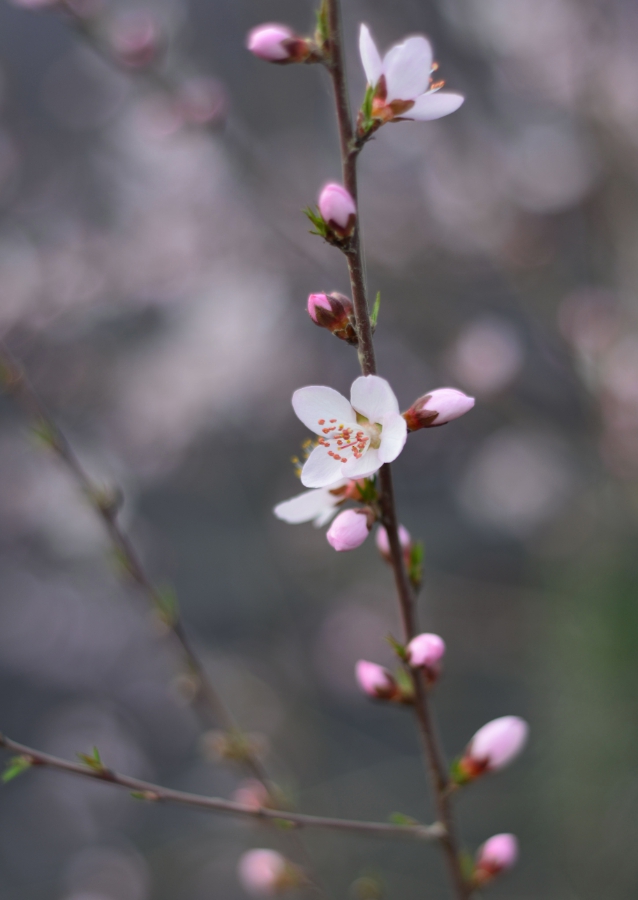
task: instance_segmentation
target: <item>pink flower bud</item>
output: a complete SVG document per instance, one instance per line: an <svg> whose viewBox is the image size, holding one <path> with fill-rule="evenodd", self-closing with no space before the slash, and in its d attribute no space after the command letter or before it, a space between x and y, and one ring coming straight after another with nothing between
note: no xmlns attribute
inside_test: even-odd
<svg viewBox="0 0 638 900"><path fill-rule="evenodd" d="M529 726L523 719L515 716L506 716L494 720L483 726L472 738L458 766L465 780L471 780L487 772L497 771L507 766L522 750L528 738Z"/></svg>
<svg viewBox="0 0 638 900"><path fill-rule="evenodd" d="M308 298L307 310L312 319L318 326L326 328L339 338L355 346L358 342L354 317L353 305L349 298L337 292L329 294L311 294Z"/></svg>
<svg viewBox="0 0 638 900"><path fill-rule="evenodd" d="M382 556L387 562L391 561L389 540L386 529L380 525L376 532L375 540L377 548ZM398 532L400 543L405 554L409 554L412 544L411 537L408 531L403 525L399 525Z"/></svg>
<svg viewBox="0 0 638 900"><path fill-rule="evenodd" d="M248 35L246 45L248 50L258 57L267 61L278 63L283 63L301 61L309 55L308 44L300 38L286 25L275 23L266 23L252 29Z"/></svg>
<svg viewBox="0 0 638 900"><path fill-rule="evenodd" d="M443 425L463 415L473 408L475 404L475 398L467 396L463 392L450 388L440 388L419 398L403 415L407 422L409 431L415 431L425 427L433 427Z"/></svg>
<svg viewBox="0 0 638 900"><path fill-rule="evenodd" d="M440 636L430 633L425 633L417 636L410 641L406 649L408 660L411 666L424 668L428 679L432 682L436 680L440 672L441 662L446 649L444 641Z"/></svg>
<svg viewBox="0 0 638 900"><path fill-rule="evenodd" d="M349 509L339 514L333 522L326 535L328 541L333 548L339 552L352 550L360 546L367 538L370 528L368 521L368 512L364 509L357 510Z"/></svg>
<svg viewBox="0 0 638 900"><path fill-rule="evenodd" d="M294 868L282 855L275 851L267 849L256 849L244 853L239 861L238 870L239 879L244 888L254 896L274 896L301 883L298 874Z"/></svg>
<svg viewBox="0 0 638 900"><path fill-rule="evenodd" d="M247 779L242 781L233 794L232 799L236 802L253 809L259 809L269 805L271 798L268 790L264 784L256 779Z"/></svg>
<svg viewBox="0 0 638 900"><path fill-rule="evenodd" d="M160 41L160 33L158 24L155 18L148 10L130 10L121 13L115 18L111 26L110 39L113 51L119 60L125 65L136 68L143 67L151 63L159 51Z"/></svg>
<svg viewBox="0 0 638 900"><path fill-rule="evenodd" d="M489 881L501 872L510 869L516 864L518 857L518 839L512 834L504 833L493 836L480 847L477 853L474 877L474 883L479 886Z"/></svg>
<svg viewBox="0 0 638 900"><path fill-rule="evenodd" d="M356 221L356 207L353 199L349 192L341 185L336 183L330 183L325 186L320 194L318 204L320 213L325 223L335 231L340 237L346 237L353 233Z"/></svg>
<svg viewBox="0 0 638 900"><path fill-rule="evenodd" d="M376 699L382 699L387 700L395 698L401 692L392 674L385 668L377 664L363 660L358 660L355 670L358 683L363 692Z"/></svg>

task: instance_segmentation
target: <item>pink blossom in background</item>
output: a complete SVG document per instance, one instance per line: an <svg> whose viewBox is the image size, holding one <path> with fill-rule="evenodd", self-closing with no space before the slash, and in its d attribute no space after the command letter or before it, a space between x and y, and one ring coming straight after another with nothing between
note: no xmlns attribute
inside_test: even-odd
<svg viewBox="0 0 638 900"><path fill-rule="evenodd" d="M372 475L386 462L391 462L401 453L407 437L407 425L399 410L398 402L388 382L376 375L358 377L352 384L350 401L331 388L323 386L308 386L295 391L292 400L294 410L299 419L318 436L318 444L308 458L302 470L301 479L303 485L312 488L326 487L340 478L358 479ZM365 417L365 422L360 421L361 416Z"/></svg>
<svg viewBox="0 0 638 900"><path fill-rule="evenodd" d="M369 533L368 516L367 511L349 509L339 514L327 532L326 536L329 543L336 551L349 551L357 548L365 541Z"/></svg>
<svg viewBox="0 0 638 900"><path fill-rule="evenodd" d="M428 40L421 35L408 38L401 44L393 46L382 60L367 25L362 25L360 31L360 55L369 86L374 90L372 116L381 120L404 119L426 121L440 118L456 111L464 103L464 97L459 94L439 91L444 82L433 83L431 76L434 71L432 48Z"/></svg>
<svg viewBox="0 0 638 900"><path fill-rule="evenodd" d="M451 388L441 388L433 391L419 398L404 414L409 430L415 431L425 427L441 426L469 412L475 406L475 398L469 396L458 390Z"/></svg>
<svg viewBox="0 0 638 900"><path fill-rule="evenodd" d="M408 660L411 666L416 667L423 667L434 679L438 676L440 669L442 659L445 653L446 648L445 643L441 637L435 634L429 633L423 633L413 638L409 643L406 649Z"/></svg>
<svg viewBox="0 0 638 900"><path fill-rule="evenodd" d="M268 805L270 800L270 795L265 785L256 779L244 779L237 788L232 795L232 799L236 802L253 809L259 809Z"/></svg>
<svg viewBox="0 0 638 900"><path fill-rule="evenodd" d="M246 43L247 49L256 56L267 61L275 62L287 60L291 57L290 48L286 46L286 42L294 41L296 36L288 26L276 23L268 23L257 26L249 32Z"/></svg>
<svg viewBox="0 0 638 900"><path fill-rule="evenodd" d="M392 674L385 668L375 663L363 660L359 660L356 665L355 670L357 681L363 692L372 697L378 699L391 699L399 693L399 688Z"/></svg>
<svg viewBox="0 0 638 900"><path fill-rule="evenodd" d="M133 67L142 67L152 62L159 50L160 44L160 31L158 23L154 15L149 10L127 10L115 16L110 28L110 39L113 50L120 61L126 65Z"/></svg>
<svg viewBox="0 0 638 900"><path fill-rule="evenodd" d="M390 548L388 536L385 527L381 525L377 529L375 537L375 541L377 548L385 560L390 561ZM410 534L403 525L399 525L398 532L400 543L403 550L409 552L412 543Z"/></svg>
<svg viewBox="0 0 638 900"><path fill-rule="evenodd" d="M504 833L493 836L479 848L476 858L475 881L478 885L490 880L496 875L505 870L512 868L517 863L519 852L517 839L514 834Z"/></svg>
<svg viewBox="0 0 638 900"><path fill-rule="evenodd" d="M239 861L238 870L239 879L243 887L254 896L273 896L281 892L287 885L289 865L284 857L278 852L267 849L256 849L244 853Z"/></svg>
<svg viewBox="0 0 638 900"><path fill-rule="evenodd" d="M61 0L9 0L13 5L27 9L31 9L36 10L41 8L50 7L58 4Z"/></svg>
<svg viewBox="0 0 638 900"><path fill-rule="evenodd" d="M494 720L483 726L474 736L470 742L461 761L461 766L464 773L471 777L476 777L484 772L491 772L500 770L510 763L520 754L528 739L529 725L522 719L515 716L506 716Z"/></svg>
<svg viewBox="0 0 638 900"><path fill-rule="evenodd" d="M328 183L322 190L318 201L319 211L324 221L336 231L344 236L352 232L356 219L356 206L354 200L348 191L341 185L337 183Z"/></svg>

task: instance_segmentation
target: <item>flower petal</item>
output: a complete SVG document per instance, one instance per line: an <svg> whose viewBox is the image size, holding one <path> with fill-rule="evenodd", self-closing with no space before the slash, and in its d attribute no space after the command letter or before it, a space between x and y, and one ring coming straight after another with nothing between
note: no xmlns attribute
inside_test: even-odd
<svg viewBox="0 0 638 900"><path fill-rule="evenodd" d="M333 495L325 488L308 490L292 498L277 505L273 510L276 517L291 524L297 524L312 521L321 516L327 511L331 511L339 499Z"/></svg>
<svg viewBox="0 0 638 900"><path fill-rule="evenodd" d="M301 475L301 481L304 486L310 488L321 488L330 486L341 477L343 465L340 460L328 455L328 449L322 446L317 446L312 452L303 467Z"/></svg>
<svg viewBox="0 0 638 900"><path fill-rule="evenodd" d="M351 389L351 403L355 410L374 423L380 423L385 416L399 412L399 407L397 399L388 382L379 376L369 375L357 378L353 383Z"/></svg>
<svg viewBox="0 0 638 900"><path fill-rule="evenodd" d="M427 121L437 119L455 112L463 103L465 98L460 94L438 91L429 91L416 98L413 107L399 118L421 121Z"/></svg>
<svg viewBox="0 0 638 900"><path fill-rule="evenodd" d="M333 418L338 420L338 424L356 421L355 413L347 399L330 387L324 386L307 386L294 392L292 400L293 409L300 420L312 431L317 434L323 434L323 427L328 427L329 420ZM335 475L333 481L337 479L339 475ZM321 419L324 423L318 424Z"/></svg>
<svg viewBox="0 0 638 900"><path fill-rule="evenodd" d="M342 473L345 477L352 478L363 478L373 474L381 467L382 463L379 457L379 451L375 449L370 449L358 459L352 458L345 464L341 468Z"/></svg>
<svg viewBox="0 0 638 900"><path fill-rule="evenodd" d="M378 451L379 458L383 463L390 462L397 458L404 446L407 438L407 424L402 415L393 413L385 418L382 424L381 441Z"/></svg>
<svg viewBox="0 0 638 900"><path fill-rule="evenodd" d="M369 86L375 87L380 78L383 71L383 66L381 58L373 39L367 26L362 24L360 30L359 46L361 59Z"/></svg>
<svg viewBox="0 0 638 900"><path fill-rule="evenodd" d="M430 82L430 77L433 57L431 45L424 36L416 36L407 39L404 43L392 47L383 60L383 72L386 79L387 93L386 102L389 103L393 100L413 100L426 91Z"/></svg>

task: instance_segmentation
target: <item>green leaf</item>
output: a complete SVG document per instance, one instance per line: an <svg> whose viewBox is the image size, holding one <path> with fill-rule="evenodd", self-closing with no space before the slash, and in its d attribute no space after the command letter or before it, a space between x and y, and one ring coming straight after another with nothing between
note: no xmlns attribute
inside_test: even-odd
<svg viewBox="0 0 638 900"><path fill-rule="evenodd" d="M392 824L404 826L410 826L419 825L418 820L399 812L394 812L389 816L389 820Z"/></svg>
<svg viewBox="0 0 638 900"><path fill-rule="evenodd" d="M387 641L400 659L403 661L406 661L407 657L405 646L398 641L389 633L386 638Z"/></svg>
<svg viewBox="0 0 638 900"><path fill-rule="evenodd" d="M175 591L169 584L156 589L155 594L158 615L165 624L171 627L175 624L178 618L179 610L177 595Z"/></svg>
<svg viewBox="0 0 638 900"><path fill-rule="evenodd" d="M102 761L97 747L93 747L92 754L77 753L78 758L90 768L95 771L101 771L105 768Z"/></svg>
<svg viewBox="0 0 638 900"><path fill-rule="evenodd" d="M33 763L32 759L26 756L19 756L11 759L7 764L5 770L2 775L2 782L7 783L15 778L31 767Z"/></svg>
<svg viewBox="0 0 638 900"><path fill-rule="evenodd" d="M451 782L457 786L462 786L468 784L471 779L461 767L461 757L456 757L451 763L449 773Z"/></svg>
<svg viewBox="0 0 638 900"><path fill-rule="evenodd" d="M38 423L33 425L31 430L37 441L50 448L55 448L59 446L58 434L54 426L51 425L44 420L40 420Z"/></svg>
<svg viewBox="0 0 638 900"><path fill-rule="evenodd" d="M410 556L408 570L409 577L412 584L417 588L421 585L423 577L424 545L419 541L412 544L410 551Z"/></svg>
<svg viewBox="0 0 638 900"><path fill-rule="evenodd" d="M376 328L379 312L381 299L381 295L380 291L377 293L370 319L373 330Z"/></svg>
<svg viewBox="0 0 638 900"><path fill-rule="evenodd" d="M372 112L372 108L374 96L374 88L368 84L361 110L364 121L364 127L371 125Z"/></svg>
<svg viewBox="0 0 638 900"><path fill-rule="evenodd" d="M303 208L303 211L315 228L315 230L310 232L325 238L328 234L328 228L323 218L309 207Z"/></svg>
<svg viewBox="0 0 638 900"><path fill-rule="evenodd" d="M316 11L316 42L321 46L328 42L329 38L329 30L328 7L326 0L322 0L320 7Z"/></svg>

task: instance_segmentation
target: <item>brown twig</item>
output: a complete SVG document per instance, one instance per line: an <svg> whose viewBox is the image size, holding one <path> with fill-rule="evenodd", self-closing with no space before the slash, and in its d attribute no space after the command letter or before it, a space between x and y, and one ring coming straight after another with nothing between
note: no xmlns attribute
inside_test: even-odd
<svg viewBox="0 0 638 900"><path fill-rule="evenodd" d="M221 726L231 739L239 737L240 733L233 719L207 675L201 661L192 646L176 607L167 613L164 609L165 603L163 595L149 577L131 540L120 524L118 518L121 498L98 487L90 478L63 431L48 411L19 364L7 347L0 343L0 360L1 378L7 390L20 401L26 412L34 421L46 443L64 464L75 480L90 505L101 520L120 561L131 579L145 596L155 610L161 614L181 652L195 683L196 691L194 701L201 717L210 725ZM241 747L240 759L249 771L271 791L271 783L261 763L243 741Z"/></svg>
<svg viewBox="0 0 638 900"><path fill-rule="evenodd" d="M373 836L410 838L428 841L440 839L444 827L437 823L430 825L399 825L388 823L351 820L317 816L264 807L256 808L232 801L175 790L117 773L101 764L85 765L57 757L16 742L0 733L0 746L20 757L27 766L52 768L83 777L122 787L134 793L137 799L182 805L207 811L229 814L296 828L313 828L365 834Z"/></svg>
<svg viewBox="0 0 638 900"><path fill-rule="evenodd" d="M441 841L451 883L457 900L467 900L473 891L462 874L459 850L449 795L449 779L431 709L426 684L419 674L414 671L415 710L430 779L439 817L445 828ZM333 85L339 131L344 185L358 205L357 160L361 147L355 140L349 101L342 37L340 0L326 0L329 33L327 66ZM409 641L417 632L417 624L414 592L405 566L403 551L400 544L390 465L385 463L379 472L381 519L388 535L391 562L394 573L405 641ZM364 375L377 374L370 315L368 307L363 253L361 245L359 216L351 239L344 249L348 264L359 344L358 349L361 368Z"/></svg>

